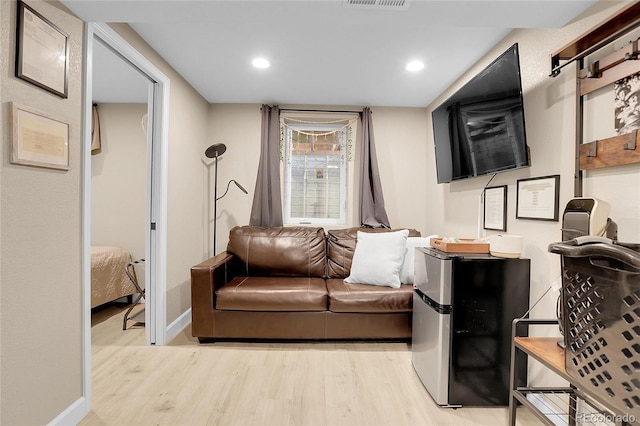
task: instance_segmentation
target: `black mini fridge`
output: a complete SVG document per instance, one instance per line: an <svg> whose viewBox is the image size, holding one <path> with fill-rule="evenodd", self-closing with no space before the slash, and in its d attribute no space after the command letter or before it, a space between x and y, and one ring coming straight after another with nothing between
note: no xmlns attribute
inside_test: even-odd
<svg viewBox="0 0 640 426"><path fill-rule="evenodd" d="M511 332L512 320L525 314L529 307L530 260L521 258L500 258L485 254L448 253L432 248L418 248L415 257L415 269L413 313L412 360L413 366L425 387L436 403L442 406L509 406L509 387ZM526 362L516 367L519 379L526 380Z"/></svg>

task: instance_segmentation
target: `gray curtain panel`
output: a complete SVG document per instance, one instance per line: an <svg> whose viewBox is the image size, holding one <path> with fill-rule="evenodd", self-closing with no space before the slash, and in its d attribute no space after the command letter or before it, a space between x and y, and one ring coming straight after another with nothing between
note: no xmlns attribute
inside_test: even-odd
<svg viewBox="0 0 640 426"><path fill-rule="evenodd" d="M365 107L362 114L363 133L362 146L362 151L360 174L361 185L360 204L360 218L361 226L375 228L390 228L389 220L384 205L384 201L375 148L375 141L373 132L372 115L369 107Z"/></svg>
<svg viewBox="0 0 640 426"><path fill-rule="evenodd" d="M250 225L259 226L283 226L283 220L280 179L280 159L279 155L280 143L280 124L279 119L280 111L278 106L262 105L261 153L250 220Z"/></svg>

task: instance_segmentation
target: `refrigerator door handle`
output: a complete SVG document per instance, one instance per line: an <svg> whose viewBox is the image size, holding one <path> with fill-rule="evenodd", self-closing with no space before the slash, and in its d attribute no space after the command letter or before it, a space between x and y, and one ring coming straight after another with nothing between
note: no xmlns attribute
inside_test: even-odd
<svg viewBox="0 0 640 426"><path fill-rule="evenodd" d="M441 314L450 314L452 311L452 305L443 305L435 301L422 292L419 288L414 288L415 293L428 305L437 312Z"/></svg>

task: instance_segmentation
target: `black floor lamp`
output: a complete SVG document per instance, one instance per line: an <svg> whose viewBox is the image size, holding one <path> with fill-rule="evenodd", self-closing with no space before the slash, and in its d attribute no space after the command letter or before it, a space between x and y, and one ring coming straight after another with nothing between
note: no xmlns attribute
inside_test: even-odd
<svg viewBox="0 0 640 426"><path fill-rule="evenodd" d="M218 167L218 160L220 156L226 152L226 145L221 143L219 144L214 144L207 148L205 152L206 157L215 159L214 198L213 227L214 225L213 234L213 251L212 256L216 255L217 215L217 201L226 195L232 182L244 193L248 194L247 190L232 178L227 184L226 191L219 198L217 195Z"/></svg>

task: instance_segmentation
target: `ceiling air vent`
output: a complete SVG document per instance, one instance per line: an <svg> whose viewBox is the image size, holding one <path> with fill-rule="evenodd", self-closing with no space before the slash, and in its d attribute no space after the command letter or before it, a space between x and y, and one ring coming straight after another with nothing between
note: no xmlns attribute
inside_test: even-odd
<svg viewBox="0 0 640 426"><path fill-rule="evenodd" d="M388 10L407 10L410 2L410 0L344 0L344 6L351 8L369 9Z"/></svg>

